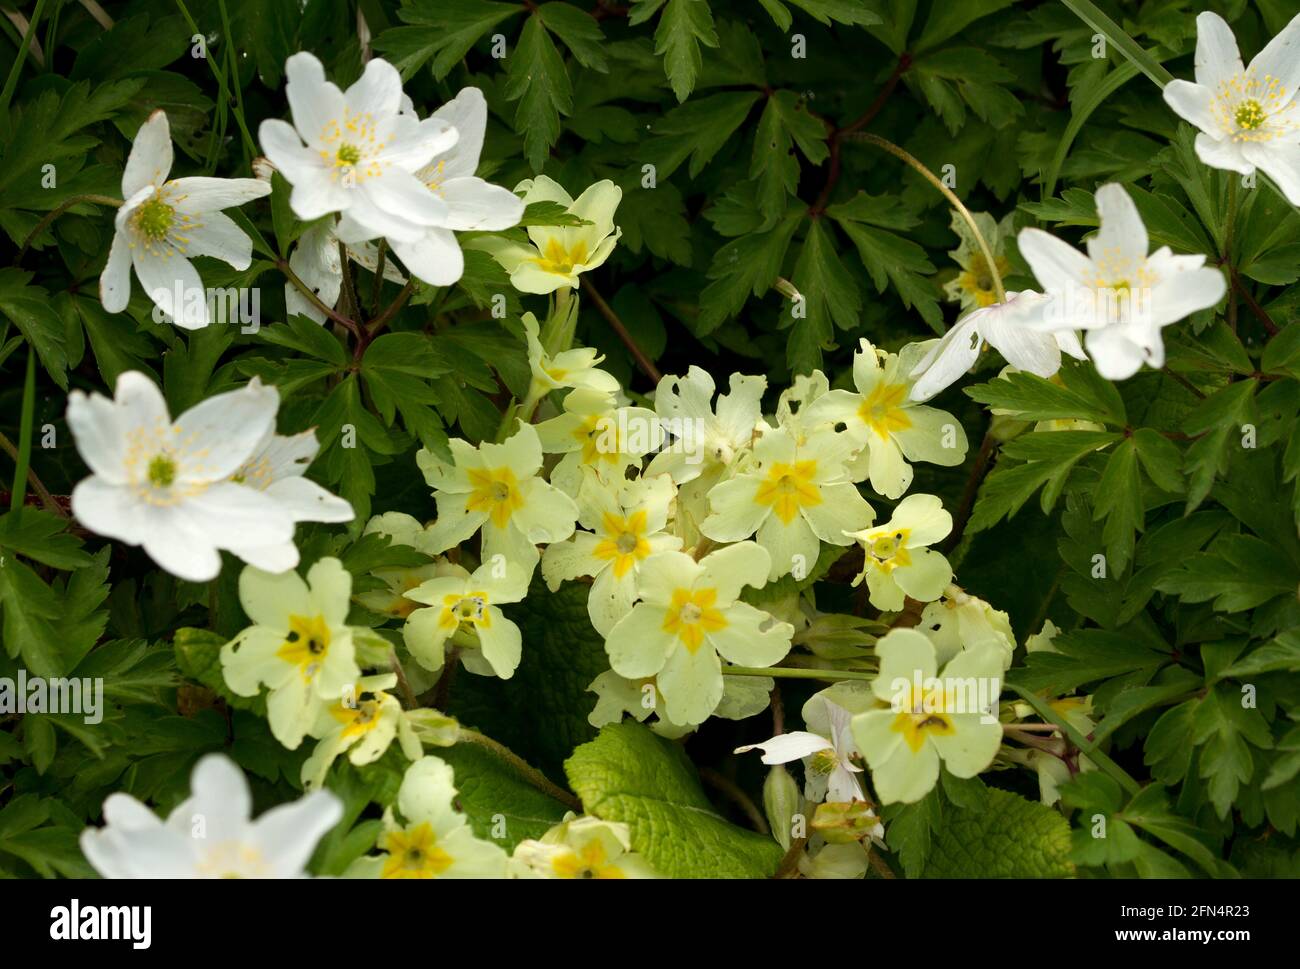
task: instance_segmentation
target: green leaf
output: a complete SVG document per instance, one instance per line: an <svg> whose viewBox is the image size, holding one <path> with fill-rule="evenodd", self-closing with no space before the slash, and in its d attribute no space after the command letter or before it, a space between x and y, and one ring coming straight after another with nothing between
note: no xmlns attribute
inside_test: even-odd
<svg viewBox="0 0 1300 969"><path fill-rule="evenodd" d="M1081 431L1045 431L1026 434L1003 447L1003 454L1011 458L1024 459L1026 463L1018 465L1000 463L988 476L981 487L968 527L971 532L978 532L993 525L1004 517L1013 516L1040 488L1044 490L1039 503L1045 513L1051 510L1063 490L1074 467L1079 461L1120 438L1118 434L1107 432ZM981 390L989 385L982 385L969 391Z"/></svg>
<svg viewBox="0 0 1300 969"><path fill-rule="evenodd" d="M1300 578L1295 564L1275 544L1251 535L1223 535L1205 551L1189 556L1181 568L1156 582L1157 589L1176 595L1185 602L1204 602L1213 600L1214 609L1226 612L1240 612L1257 607L1279 595L1295 594Z"/></svg>
<svg viewBox="0 0 1300 969"><path fill-rule="evenodd" d="M633 850L642 854L659 873L670 878L763 878L774 874L783 852L775 841L731 824L718 813L701 789L692 764L678 745L659 737L640 723L626 722L605 727L596 739L579 747L564 765L571 787L579 796L587 813L629 825Z"/></svg>
<svg viewBox="0 0 1300 969"><path fill-rule="evenodd" d="M459 64L474 44L500 23L525 11L521 5L490 0L417 0L401 4L397 15L410 26L392 28L374 40L375 48L386 53L405 78L409 76L432 57L431 69L435 80L442 80Z"/></svg>
<svg viewBox="0 0 1300 969"><path fill-rule="evenodd" d="M1125 572L1133 555L1136 531L1142 529L1144 522L1144 509L1134 438L1126 438L1111 452L1097 486L1094 507L1094 519L1106 519L1103 534L1111 570L1118 576Z"/></svg>
<svg viewBox="0 0 1300 969"><path fill-rule="evenodd" d="M796 144L812 164L819 164L828 156L826 125L808 112L798 95L791 91L781 90L769 96L755 133L749 175L757 181L759 205L768 225L774 223L786 209L788 197L794 194L798 186L800 167L793 148Z"/></svg>
<svg viewBox="0 0 1300 969"><path fill-rule="evenodd" d="M750 296L760 296L771 288L780 272L785 255L795 231L804 214L801 209L791 209L782 220L769 230L745 235L729 242L717 251L709 270L709 278L713 281L700 293L700 313L694 330L701 337L711 332L723 322L738 313Z"/></svg>
<svg viewBox="0 0 1300 969"><path fill-rule="evenodd" d="M560 116L570 114L573 108L573 93L570 79L558 49L539 17L533 16L526 21L516 49L509 59L503 92L507 100L518 101L514 122L515 130L523 135L526 156L534 172L540 172L551 149L559 139L561 129Z"/></svg>
<svg viewBox="0 0 1300 969"><path fill-rule="evenodd" d="M1257 386L1254 380L1240 380L1232 383L1201 401L1193 412L1184 421L1183 428L1190 435L1199 436L1186 451L1186 465L1189 476L1187 510L1195 510L1208 494L1216 476L1227 472L1231 449L1238 444L1245 425L1254 423L1254 393Z"/></svg>
<svg viewBox="0 0 1300 969"><path fill-rule="evenodd" d="M51 296L45 289L30 284L33 274L13 268L0 269L0 315L12 321L37 353L43 366L57 385L66 392L68 359L65 347L65 326L62 318L51 303Z"/></svg>
<svg viewBox="0 0 1300 969"><path fill-rule="evenodd" d="M1089 628L1070 632L1057 637L1054 642L1059 652L1038 651L1027 655L1025 667L1015 667L1008 680L1025 689L1053 696L1062 696L1091 683L1138 673L1148 679L1161 667L1169 663L1169 654L1129 630L1105 630Z"/></svg>
<svg viewBox="0 0 1300 969"><path fill-rule="evenodd" d="M1060 814L1040 804L996 788L984 788L984 805L977 809L950 807L944 812L943 823L934 834L922 877L931 878L1065 878L1074 875L1074 867L1070 860L1070 833L1068 824Z"/></svg>
<svg viewBox="0 0 1300 969"><path fill-rule="evenodd" d="M485 747L461 742L453 747L437 750L436 755L452 765L455 772L456 800L459 809L468 816L471 826L478 837L495 841L508 851L512 851L520 840L540 838L548 829L561 821L567 810L565 805L529 784L508 765Z"/></svg>
<svg viewBox="0 0 1300 969"><path fill-rule="evenodd" d="M107 621L107 612L98 609L110 591L106 585L108 549L104 548L89 564L78 569L65 580L57 579L49 585L22 562L6 556L0 564L0 608L3 612L2 636L8 655L21 658L26 668L35 675L46 677L62 676L75 666L101 636Z"/></svg>
<svg viewBox="0 0 1300 969"><path fill-rule="evenodd" d="M967 388L966 393L978 402L1009 411L1018 419L1026 421L1085 420L1121 427L1126 423L1122 408L1094 393L1089 383L1080 379L1062 386L1025 371L1016 371L983 384ZM1078 374L1085 368L1063 368L1060 375L1063 381L1070 373Z"/></svg>
<svg viewBox="0 0 1300 969"><path fill-rule="evenodd" d="M548 2L538 7L538 14L545 26L565 44L580 64L603 73L608 71L604 47L607 41L597 21L587 12L563 2Z"/></svg>
<svg viewBox="0 0 1300 969"><path fill-rule="evenodd" d="M1157 60L1094 4L1088 0L1061 0L1064 4L1089 26L1105 35L1106 39L1112 44L1131 62L1159 87L1163 88L1174 77Z"/></svg>
<svg viewBox="0 0 1300 969"><path fill-rule="evenodd" d="M545 200L529 203L526 207L518 227L537 226L553 226L576 227L593 224L588 220L569 213L567 207L556 201Z"/></svg>
<svg viewBox="0 0 1300 969"><path fill-rule="evenodd" d="M91 564L92 560L89 554L82 550L82 541L67 532L68 522L53 514L25 506L0 516L0 547L54 568L70 570Z"/></svg>
<svg viewBox="0 0 1300 969"><path fill-rule="evenodd" d="M835 325L844 330L853 330L858 326L861 302L857 285L836 253L830 235L819 219L811 222L794 269L793 283L803 299L792 301L789 312L792 327L787 352L787 360L793 373L809 373L822 366L822 351L833 347Z"/></svg>
<svg viewBox="0 0 1300 969"><path fill-rule="evenodd" d="M511 679L468 677L457 680L448 711L463 722L479 729L551 775L559 777L564 759L578 746L597 734L587 719L596 702L595 694L588 691L589 684L610 667L602 639L592 627L586 605L590 585L568 582L552 594L538 575L523 602L505 607L507 616L519 626L524 640L521 663Z"/></svg>
<svg viewBox="0 0 1300 969"><path fill-rule="evenodd" d="M849 207L839 207L831 213L854 244L879 293L891 284L906 307L915 309L937 333L943 316L938 305L938 291L929 277L935 270L922 248L912 241L885 230L854 221Z"/></svg>
<svg viewBox="0 0 1300 969"><path fill-rule="evenodd" d="M656 165L656 177L662 181L668 179L689 156L690 162L688 170L691 178L697 178L712 159L733 137L762 95L757 92L724 92L692 100L673 108L662 117L651 122L651 130L656 137L648 143L649 160Z"/></svg>
<svg viewBox="0 0 1300 969"><path fill-rule="evenodd" d="M701 45L717 49L719 42L708 0L668 0L665 6L661 0L650 0L651 12L660 6L664 7L655 36L655 53L663 56L665 73L679 102L685 102L694 88L702 65ZM642 21L648 13L639 16Z"/></svg>

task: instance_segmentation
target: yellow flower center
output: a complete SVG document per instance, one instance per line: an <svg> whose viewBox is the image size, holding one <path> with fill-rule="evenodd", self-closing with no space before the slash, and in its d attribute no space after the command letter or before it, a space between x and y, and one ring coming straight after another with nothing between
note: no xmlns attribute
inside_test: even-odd
<svg viewBox="0 0 1300 969"><path fill-rule="evenodd" d="M1240 129L1253 130L1260 128L1268 118L1260 102L1252 98L1237 106L1235 113L1235 122Z"/></svg>
<svg viewBox="0 0 1300 969"><path fill-rule="evenodd" d="M617 421L605 415L590 415L583 419L583 423L573 431L573 437L581 443L582 463L591 465L599 461L616 462L623 449L623 443L620 438ZM564 371L553 371L547 371L551 377L558 382L563 379Z"/></svg>
<svg viewBox="0 0 1300 969"><path fill-rule="evenodd" d="M477 629L478 627L491 628L491 616L487 609L490 600L485 592L479 591L458 595L449 595L444 597L442 611L440 615L440 625L446 629L454 629L464 625Z"/></svg>
<svg viewBox="0 0 1300 969"><path fill-rule="evenodd" d="M331 640L330 628L322 615L307 617L292 614L289 618L289 632L276 655L281 659L299 668L300 675L309 680L314 678L327 656Z"/></svg>
<svg viewBox="0 0 1300 969"><path fill-rule="evenodd" d="M864 399L859 408L859 418L880 437L884 438L913 426L911 419L906 413L904 406L909 388L904 384L891 384L880 381Z"/></svg>
<svg viewBox="0 0 1300 969"><path fill-rule="evenodd" d="M998 300L993 280L993 274L989 271L988 264L982 253L974 253L970 258L968 269L959 275L958 282L961 289L974 298L978 307L985 307L995 304ZM1006 257L996 256L994 260L1000 277L1004 277L1010 274L1011 266Z"/></svg>
<svg viewBox="0 0 1300 969"><path fill-rule="evenodd" d="M834 749L828 747L812 755L809 761L809 769L814 773L820 775L829 775L839 764L838 758Z"/></svg>
<svg viewBox="0 0 1300 969"><path fill-rule="evenodd" d="M1251 69L1221 82L1211 102L1210 109L1218 126L1236 142L1266 142L1293 134L1300 123L1300 111L1281 79L1270 74L1259 76Z"/></svg>
<svg viewBox="0 0 1300 969"><path fill-rule="evenodd" d="M673 592L663 626L665 631L679 638L688 651L694 654L700 646L706 633L716 632L726 628L729 624L721 611L715 607L718 591L714 588L695 589L679 588Z"/></svg>
<svg viewBox="0 0 1300 969"><path fill-rule="evenodd" d="M596 545L592 554L598 559L612 561L614 576L621 579L640 561L650 554L651 548L644 536L647 530L647 512L639 510L625 517L610 513L604 514L602 521L604 536Z"/></svg>
<svg viewBox="0 0 1300 969"><path fill-rule="evenodd" d="M343 177L355 183L379 175L392 163L375 158L386 148L386 143L380 140L373 115L366 113L355 113L345 109L344 118L331 120L323 125L320 132L318 153L322 161L332 169L332 178L336 181Z"/></svg>
<svg viewBox="0 0 1300 969"><path fill-rule="evenodd" d="M151 484L159 488L169 487L174 483L177 472L177 464L171 456L166 454L158 454L150 461L148 469L148 477Z"/></svg>
<svg viewBox="0 0 1300 969"><path fill-rule="evenodd" d="M934 712L917 714L904 711L897 714L894 721L891 725L891 729L902 734L906 743L914 753L919 751L924 744L927 735L944 736L954 734L954 729L951 718L946 713Z"/></svg>
<svg viewBox="0 0 1300 969"><path fill-rule="evenodd" d="M546 245L540 256L531 260L545 271L566 276L572 274L575 266L584 264L589 255L586 243L580 240L573 243L571 247L566 247L559 237L553 236L547 240Z"/></svg>
<svg viewBox="0 0 1300 969"><path fill-rule="evenodd" d="M486 512L496 528L505 528L514 512L523 506L524 502L518 486L518 480L509 466L495 469L470 469L467 473L472 489L466 508L472 512Z"/></svg>
<svg viewBox="0 0 1300 969"><path fill-rule="evenodd" d="M817 470L817 460L809 459L788 464L779 462L773 464L755 494L754 500L760 504L772 506L773 511L784 524L790 524L799 513L800 508L814 507L822 503L820 488L812 482Z"/></svg>
<svg viewBox="0 0 1300 969"><path fill-rule="evenodd" d="M344 725L341 737L350 738L363 735L379 725L382 700L386 696L381 692L377 692L366 699L349 704L341 700L331 706L330 713L333 718ZM359 696L363 692L358 689L353 695Z"/></svg>
<svg viewBox="0 0 1300 969"><path fill-rule="evenodd" d="M581 849L557 853L552 859L552 868L557 877L564 879L622 879L626 877L619 868L608 863L606 852L599 840L593 839L585 844Z"/></svg>
<svg viewBox="0 0 1300 969"><path fill-rule="evenodd" d="M138 232L153 241L160 241L166 237L175 220L175 208L156 195L139 207L133 215L134 225Z"/></svg>
<svg viewBox="0 0 1300 969"><path fill-rule="evenodd" d="M867 553L881 571L888 573L899 567L905 567L911 564L910 554L905 544L909 534L909 529L899 529L873 537L867 547Z"/></svg>
<svg viewBox="0 0 1300 969"><path fill-rule="evenodd" d="M452 856L438 846L436 836L429 823L423 822L413 827L386 832L380 839L380 848L389 852L380 876L386 879L426 879L438 877L454 863Z"/></svg>

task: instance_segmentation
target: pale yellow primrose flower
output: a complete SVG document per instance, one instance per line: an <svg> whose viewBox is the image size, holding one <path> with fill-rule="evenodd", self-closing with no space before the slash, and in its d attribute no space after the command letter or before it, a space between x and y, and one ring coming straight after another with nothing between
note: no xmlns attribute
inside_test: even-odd
<svg viewBox="0 0 1300 969"><path fill-rule="evenodd" d="M641 600L610 632L605 645L615 672L630 678L656 676L669 719L678 724L702 723L718 705L724 691L720 655L738 666L768 667L780 661L789 651L793 627L738 599L744 585L760 587L766 583L771 564L768 552L754 542L742 542L713 552L697 562L685 553L670 551L652 555L642 563L638 583Z"/></svg>
<svg viewBox="0 0 1300 969"><path fill-rule="evenodd" d="M434 553L433 546L436 536L431 536L431 527L426 527L411 515L399 512L388 512L371 518L363 529L363 534L381 534L388 538L391 544L411 547L435 558L434 562L414 567L377 569L370 574L383 581L388 588L356 594L353 598L366 608L382 615L404 619L419 606L404 594L431 579L450 574L458 574L458 568Z"/></svg>
<svg viewBox="0 0 1300 969"><path fill-rule="evenodd" d="M852 543L851 534L872 522L875 512L847 478L846 463L857 449L851 437L826 429L810 434L801 446L793 432L780 428L764 433L754 445L753 460L741 473L712 487L707 496L713 513L699 525L704 536L719 542L736 542L757 533L757 543L768 551L771 561L769 581L793 572L799 579L807 576L818 559L822 541L843 547Z"/></svg>
<svg viewBox="0 0 1300 969"><path fill-rule="evenodd" d="M602 879L661 878L641 855L631 850L630 830L626 824L606 821L593 817L575 817L571 811L563 821L546 832L540 840L523 840L514 849L511 868L517 877L533 877L559 879Z"/></svg>
<svg viewBox="0 0 1300 969"><path fill-rule="evenodd" d="M944 539L952 530L952 519L936 495L914 494L904 498L895 509L891 519L884 524L849 534L862 545L864 552L863 572L852 581L856 587L865 577L870 593L870 603L882 611L898 611L903 608L907 595L920 602L928 602L938 598L951 581L953 574L951 567L943 555L926 547Z"/></svg>
<svg viewBox="0 0 1300 969"><path fill-rule="evenodd" d="M514 191L522 195L525 206L540 201L553 201L565 206L567 212L592 223L576 227L528 226L527 231L531 244L523 244L499 237L483 237L471 244L488 252L510 275L511 284L522 293L547 294L563 287L578 288L580 274L604 264L622 234L612 221L623 191L609 179L592 184L575 200L557 183L544 175L518 183Z"/></svg>
<svg viewBox="0 0 1300 969"><path fill-rule="evenodd" d="M963 270L956 277L945 284L945 293L949 301L959 302L963 311L991 306L998 301L993 274L978 242L965 219L954 209L951 220L951 228L960 240L958 248L949 253ZM1005 255L1006 240L1014 234L1013 224L1014 212L997 223L989 213L971 213L974 220L993 255L998 276L1004 279L1010 274L1012 267Z"/></svg>
<svg viewBox="0 0 1300 969"><path fill-rule="evenodd" d="M984 600L966 593L957 585L950 585L944 591L943 598L926 606L917 627L925 631L934 644L939 662L943 664L963 650L988 647L1000 653L1004 670L1010 667L1017 643L1007 613L996 609Z"/></svg>
<svg viewBox="0 0 1300 969"><path fill-rule="evenodd" d="M254 623L221 648L220 657L225 681L233 692L242 696L256 696L264 684L270 689L266 708L272 734L287 748L296 749L308 731L316 724L319 712L359 678L351 629L346 625L352 578L337 558L322 558L310 568L306 581L294 571L274 575L249 566L239 575L239 602Z"/></svg>
<svg viewBox="0 0 1300 969"><path fill-rule="evenodd" d="M498 554L510 565L519 565L529 573L539 560L536 544L562 541L572 535L578 509L571 498L541 479L542 451L536 428L521 421L515 434L501 444L483 442L478 449L461 439L452 439L449 444L453 460L450 464L423 448L417 454L417 463L434 492L439 514L431 532L431 542L439 552L460 544L482 528L482 561L490 564Z"/></svg>
<svg viewBox="0 0 1300 969"><path fill-rule="evenodd" d="M587 575L594 579L586 602L593 626L603 637L631 610L637 597L637 579L642 563L653 553L680 550L681 538L664 533L675 490L669 475L626 481L620 486L608 484L588 471L578 494L579 521L588 531L578 531L568 540L547 546L541 561L542 574L552 592L564 581Z"/></svg>
<svg viewBox="0 0 1300 969"><path fill-rule="evenodd" d="M519 664L522 648L522 638L519 628L500 611L499 604L517 602L524 598L528 587L528 573L517 567L500 568L497 563L487 562L471 574L458 566L454 572L430 580L405 595L428 606L411 612L403 628L404 641L417 662L426 669L437 672L443 666L447 641L455 636L457 645L463 646L461 658L467 669L476 674L510 678Z"/></svg>
<svg viewBox="0 0 1300 969"><path fill-rule="evenodd" d="M872 682L872 691L885 707L858 714L851 721L852 734L869 767L875 789L882 803L912 803L924 797L938 780L941 761L955 777L975 777L992 763L1004 735L995 710L977 709L980 680L986 681L986 690L1000 689L1002 671L996 652L986 649L964 651L949 662L939 677L934 644L922 632L899 627L878 641L876 648L881 663L879 675ZM996 691L991 702L996 709Z"/></svg>
<svg viewBox="0 0 1300 969"><path fill-rule="evenodd" d="M692 732L700 724L677 724L668 719L663 696L656 687L654 677L628 679L608 669L589 684L587 690L596 694L598 699L587 719L597 729L608 724L621 722L626 713L639 722L645 722L653 712L657 719L649 724L651 731L670 739L676 739ZM770 677L729 675L723 674L723 695L710 716L733 720L743 720L762 712L768 708L775 681Z"/></svg>
<svg viewBox="0 0 1300 969"><path fill-rule="evenodd" d="M583 480L583 469L591 469L603 480L612 484L625 480L628 469L639 465L645 455L659 449L664 437L657 415L649 409L638 407L619 407L614 396L605 392L582 388L570 392L563 401L563 413L555 418L538 423L536 428L544 452L565 455L549 474L550 483L572 497L576 497Z"/></svg>
<svg viewBox="0 0 1300 969"><path fill-rule="evenodd" d="M596 366L605 359L597 350L587 347L576 347L562 351L552 356L546 352L540 340L538 322L533 313L527 311L522 317L532 378L529 397L535 400L554 390L565 388L579 388L611 394L617 394L621 388L617 378Z"/></svg>
<svg viewBox="0 0 1300 969"><path fill-rule="evenodd" d="M507 876L508 857L501 847L475 836L465 816L453 808L456 791L452 767L438 757L424 756L408 767L398 792L397 808L404 823L399 823L391 807L384 813L385 830L377 842L382 854L360 858L349 867L346 877L401 879L462 878L503 878Z"/></svg>
<svg viewBox="0 0 1300 969"><path fill-rule="evenodd" d="M359 766L371 763L383 755L395 738L399 740L402 751L409 760L416 760L422 755L423 747L413 728L404 716L399 699L385 691L397 685L396 674L381 674L362 678L346 689L340 699L320 709L312 734L320 740L312 754L302 765L301 779L306 787L319 787L336 758L346 752L351 763Z"/></svg>
<svg viewBox="0 0 1300 969"><path fill-rule="evenodd" d="M872 489L888 498L899 498L910 485L914 472L907 462L923 461L944 466L956 466L963 462L969 445L960 422L949 413L910 400L913 372L925 347L910 343L897 355L878 351L864 338L854 358L853 379L856 391L833 390L809 404L806 419L833 424L844 423L848 434L865 447L850 468L850 480L859 481L869 477Z"/></svg>
<svg viewBox="0 0 1300 969"><path fill-rule="evenodd" d="M731 374L728 393L719 395L714 405L715 384L711 374L693 365L685 377L667 375L659 382L654 395L654 407L665 429L674 439L650 461L645 473L650 476L668 472L680 487L677 512L677 528L687 545L694 545L699 536L698 525L708 514L707 494L739 457L748 453L756 430L762 423L761 399L766 387L766 377Z"/></svg>

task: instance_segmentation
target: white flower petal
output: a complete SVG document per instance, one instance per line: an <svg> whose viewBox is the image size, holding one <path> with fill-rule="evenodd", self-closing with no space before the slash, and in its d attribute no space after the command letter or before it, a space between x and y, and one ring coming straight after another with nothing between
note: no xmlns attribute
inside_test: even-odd
<svg viewBox="0 0 1300 969"><path fill-rule="evenodd" d="M137 131L123 174L122 185L123 199L129 199L147 185L161 186L167 179L173 163L173 151L167 116L163 110L155 110Z"/></svg>

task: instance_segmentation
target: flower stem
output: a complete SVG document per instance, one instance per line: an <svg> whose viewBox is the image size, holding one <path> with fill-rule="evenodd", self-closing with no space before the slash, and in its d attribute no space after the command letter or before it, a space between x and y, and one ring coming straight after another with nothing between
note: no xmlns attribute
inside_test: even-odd
<svg viewBox="0 0 1300 969"><path fill-rule="evenodd" d="M582 286L598 310L606 319L615 333L628 349L638 366L647 377L657 385L662 378L661 374L633 337L621 320L588 278L584 275L581 280Z"/></svg>
<svg viewBox="0 0 1300 969"><path fill-rule="evenodd" d="M302 280L291 268L287 260L283 259L277 259L275 265L283 273L288 281L319 311L332 320L343 326L356 336L360 338L360 330L355 321L339 313L334 309L323 302L315 291Z"/></svg>
<svg viewBox="0 0 1300 969"><path fill-rule="evenodd" d="M802 668L779 667L763 668L736 666L726 666L723 670L724 675L761 676L795 679L813 679L834 682L845 680L875 680L878 674L864 671L842 671Z"/></svg>
<svg viewBox="0 0 1300 969"><path fill-rule="evenodd" d="M873 134L861 132L856 132L848 136L853 140L876 145L903 161L919 173L939 191L962 217L967 224L980 247L989 269L999 303L1006 303L1006 293L991 248L983 236L971 214L955 193L916 158L894 143Z"/></svg>
<svg viewBox="0 0 1300 969"><path fill-rule="evenodd" d="M459 735L461 741L472 743L486 748L497 757L511 766L527 783L579 813L583 812L583 806L580 800L571 793L559 787L504 745L476 731L462 728Z"/></svg>
<svg viewBox="0 0 1300 969"><path fill-rule="evenodd" d="M123 204L122 200L95 194L84 194L71 197L58 205L45 216L28 235L24 241L19 253L15 264L20 264L29 249L40 235L62 214L77 204L88 203L119 207Z"/></svg>

